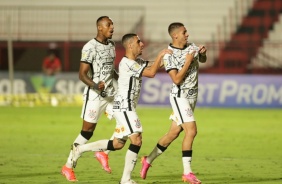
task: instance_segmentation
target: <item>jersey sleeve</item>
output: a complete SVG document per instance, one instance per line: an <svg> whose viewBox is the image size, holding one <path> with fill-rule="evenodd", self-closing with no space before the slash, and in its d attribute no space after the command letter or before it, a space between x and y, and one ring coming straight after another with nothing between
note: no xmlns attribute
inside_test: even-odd
<svg viewBox="0 0 282 184"><path fill-rule="evenodd" d="M171 70L176 69L177 69L177 67L174 62L173 57L173 56L169 54L165 54L163 58L165 70L168 72Z"/></svg>
<svg viewBox="0 0 282 184"><path fill-rule="evenodd" d="M121 60L119 69L120 71L121 72L119 73L127 71L126 72L128 76L140 78L142 75L142 73L144 69L147 66L141 62L139 61L141 60L131 61L130 61L126 58L125 58Z"/></svg>
<svg viewBox="0 0 282 184"><path fill-rule="evenodd" d="M141 68L141 71L138 71L139 77L142 77L142 74L145 68L148 66L149 62L150 61L147 61L141 58L139 58L135 61L140 65Z"/></svg>
<svg viewBox="0 0 282 184"><path fill-rule="evenodd" d="M93 57L95 54L95 49L93 49L88 45L90 44L86 44L83 48L81 52L81 62L90 63L92 63L93 59Z"/></svg>

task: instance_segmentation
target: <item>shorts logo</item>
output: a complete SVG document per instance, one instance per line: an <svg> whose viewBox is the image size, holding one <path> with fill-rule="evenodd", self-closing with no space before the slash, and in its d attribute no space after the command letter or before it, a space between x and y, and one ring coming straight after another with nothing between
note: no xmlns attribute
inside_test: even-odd
<svg viewBox="0 0 282 184"><path fill-rule="evenodd" d="M189 108L185 110L188 116L191 117L193 114L192 110L190 109L192 108Z"/></svg>
<svg viewBox="0 0 282 184"><path fill-rule="evenodd" d="M96 119L96 111L90 110L88 114L91 119Z"/></svg>
<svg viewBox="0 0 282 184"><path fill-rule="evenodd" d="M138 118L136 121L135 119L135 124L136 128L140 128L141 126L140 120Z"/></svg>

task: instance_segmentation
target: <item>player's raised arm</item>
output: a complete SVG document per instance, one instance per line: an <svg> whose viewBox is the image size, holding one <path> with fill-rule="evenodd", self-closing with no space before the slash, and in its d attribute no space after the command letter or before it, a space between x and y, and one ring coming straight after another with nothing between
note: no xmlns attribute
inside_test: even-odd
<svg viewBox="0 0 282 184"><path fill-rule="evenodd" d="M175 84L178 85L182 82L190 65L193 60L195 52L193 52L191 53L186 55L186 60L182 68L182 69L179 70L175 69L170 70L168 73Z"/></svg>
<svg viewBox="0 0 282 184"><path fill-rule="evenodd" d="M154 77L158 70L161 66L162 60L164 55L167 54L172 54L172 50L168 49L162 49L164 50L160 51L154 62L149 66L145 68L142 74L142 76L152 78Z"/></svg>

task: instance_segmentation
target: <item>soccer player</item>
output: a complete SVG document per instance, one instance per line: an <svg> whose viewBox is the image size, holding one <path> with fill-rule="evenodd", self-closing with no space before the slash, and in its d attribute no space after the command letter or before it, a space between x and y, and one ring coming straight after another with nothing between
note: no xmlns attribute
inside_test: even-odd
<svg viewBox="0 0 282 184"><path fill-rule="evenodd" d="M81 117L83 119L82 130L73 142L81 145L85 144L92 136L97 124L98 120L102 113L111 106L116 92L113 86L114 84L114 78L118 77L114 69L114 60L116 55L115 50L115 43L111 40L114 30L113 20L107 16L101 16L96 20L97 32L97 36L86 43L83 48L82 51L79 73L79 78L86 86L83 95L83 103ZM65 176L68 181L77 181L75 174L72 168L72 152L71 150L66 163L62 168L61 172L63 176ZM103 168L106 172L111 173L111 169L108 165L108 156L106 152L96 152L95 155L97 160L101 163Z"/></svg>
<svg viewBox="0 0 282 184"><path fill-rule="evenodd" d="M123 173L120 184L135 184L136 182L131 179L131 175L137 160L138 153L142 144L142 131L143 131L141 122L136 112L136 108L140 93L142 80L142 76L151 78L154 77L161 64L162 59L165 54L171 54L172 50L166 49L162 50L158 55L153 64L139 57L142 53L144 45L143 43L136 34L127 34L122 37L122 43L125 49L125 55L122 59L119 65L119 69L118 90L113 103L114 118L116 119L116 126L113 140L102 140L82 145L74 143L73 148L73 166L75 167L78 159L81 155L83 153L87 151L112 150L119 150L123 148L128 138L129 138L131 143L126 153Z"/></svg>
<svg viewBox="0 0 282 184"><path fill-rule="evenodd" d="M192 145L197 132L197 127L193 112L196 104L198 91L198 80L199 62L206 63L206 48L203 46L198 47L193 43L188 43L188 37L189 35L185 27L182 23L176 22L169 25L168 32L172 39L172 43L167 47L173 50L173 55L164 55L164 65L166 70L173 82L170 94L170 102L174 113L169 117L172 121L169 131L162 137L161 137L156 146L148 156L144 156L141 160L142 166L140 173L141 178L145 179L149 168L154 160L165 151L170 144L176 139L183 130L185 135L182 144L182 159L184 171L183 170L182 181L194 184L200 184L201 182L192 171L191 167L192 153Z"/></svg>

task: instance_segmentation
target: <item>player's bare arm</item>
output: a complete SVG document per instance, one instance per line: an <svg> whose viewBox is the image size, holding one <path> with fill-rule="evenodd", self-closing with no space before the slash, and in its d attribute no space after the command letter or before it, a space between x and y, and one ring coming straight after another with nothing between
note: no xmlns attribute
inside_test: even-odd
<svg viewBox="0 0 282 184"><path fill-rule="evenodd" d="M80 63L79 74L79 79L84 83L94 89L102 91L105 87L104 82L101 81L97 83L94 83L92 80L87 74L90 69L90 65L86 63L82 62Z"/></svg>
<svg viewBox="0 0 282 184"><path fill-rule="evenodd" d="M170 76L173 81L176 85L179 85L183 80L190 65L193 60L195 52L190 53L192 54L187 54L186 56L186 60L183 67L181 68L183 69L176 71L178 70L171 70L169 73Z"/></svg>
<svg viewBox="0 0 282 184"><path fill-rule="evenodd" d="M204 63L206 62L207 58L206 54L207 48L206 50L205 46L201 45L200 47L199 45L199 62Z"/></svg>
<svg viewBox="0 0 282 184"><path fill-rule="evenodd" d="M150 62L151 66L145 68L142 74L142 76L149 77L149 78L153 78L157 72L158 69L160 68L163 57L166 54L172 54L172 50L168 49L165 49L160 52L159 53L157 57L154 62Z"/></svg>

